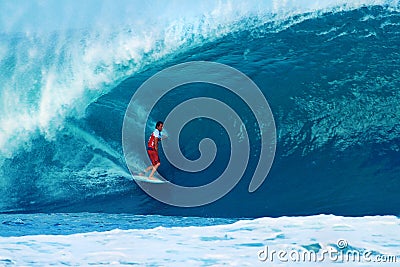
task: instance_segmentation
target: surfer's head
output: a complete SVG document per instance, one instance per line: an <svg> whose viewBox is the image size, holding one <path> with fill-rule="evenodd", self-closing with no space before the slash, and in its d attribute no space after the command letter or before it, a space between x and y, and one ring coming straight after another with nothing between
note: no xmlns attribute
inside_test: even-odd
<svg viewBox="0 0 400 267"><path fill-rule="evenodd" d="M156 124L156 130L157 128L160 132L162 130L163 126L163 122L162 121L158 121Z"/></svg>

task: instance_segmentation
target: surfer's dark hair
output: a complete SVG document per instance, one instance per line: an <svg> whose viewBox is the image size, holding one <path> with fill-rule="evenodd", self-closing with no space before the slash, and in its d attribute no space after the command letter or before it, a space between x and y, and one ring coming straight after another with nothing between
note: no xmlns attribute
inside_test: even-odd
<svg viewBox="0 0 400 267"><path fill-rule="evenodd" d="M156 128L158 128L161 124L165 124L161 121L158 121L156 124Z"/></svg>

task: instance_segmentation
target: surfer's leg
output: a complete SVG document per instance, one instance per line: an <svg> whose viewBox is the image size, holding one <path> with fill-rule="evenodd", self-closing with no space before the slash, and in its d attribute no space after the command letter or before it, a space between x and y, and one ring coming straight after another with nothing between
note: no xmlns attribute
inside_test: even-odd
<svg viewBox="0 0 400 267"><path fill-rule="evenodd" d="M146 173L152 169L153 167L153 165L151 165L147 167L144 171L144 173Z"/></svg>
<svg viewBox="0 0 400 267"><path fill-rule="evenodd" d="M150 171L153 167L153 165L151 165L149 166L141 172L140 171L139 176L145 176L146 173Z"/></svg>
<svg viewBox="0 0 400 267"><path fill-rule="evenodd" d="M144 175L143 176L148 172L154 168L154 167L159 161L157 152L153 150L147 150L148 155L151 161L152 165L148 166L140 175Z"/></svg>
<svg viewBox="0 0 400 267"><path fill-rule="evenodd" d="M152 166L152 170L149 176L149 179L155 179L153 176L157 169L160 165L160 163L155 164L157 165Z"/></svg>

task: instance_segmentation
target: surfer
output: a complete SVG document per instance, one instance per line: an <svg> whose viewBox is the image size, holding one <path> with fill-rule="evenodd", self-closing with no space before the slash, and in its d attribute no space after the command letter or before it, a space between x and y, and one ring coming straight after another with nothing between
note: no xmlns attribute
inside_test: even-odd
<svg viewBox="0 0 400 267"><path fill-rule="evenodd" d="M152 164L145 169L145 173L151 170L151 172L149 176L149 179L157 179L153 177L154 173L155 173L160 165L160 161L158 153L158 145L160 141L165 137L162 136L163 122L161 121L157 121L155 129L150 136L147 147L147 152Z"/></svg>

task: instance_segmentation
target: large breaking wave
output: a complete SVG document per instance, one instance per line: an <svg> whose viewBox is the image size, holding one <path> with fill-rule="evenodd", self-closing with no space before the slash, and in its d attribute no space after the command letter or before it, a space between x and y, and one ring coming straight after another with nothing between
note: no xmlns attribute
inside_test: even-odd
<svg viewBox="0 0 400 267"><path fill-rule="evenodd" d="M0 121L0 173L1 211L95 211L176 214L193 214L209 216L265 216L328 213L351 215L376 214L398 214L400 205L397 194L400 188L399 175L399 108L400 22L399 3L395 1L328 1L323 4L294 1L251 2L244 4L229 1L193 3L188 2L114 3L106 1L101 3L43 2L31 2L23 7L11 2L1 4L0 87L1 110ZM121 130L123 117L132 94L151 75L167 66L191 60L205 60L221 62L241 70L256 82L270 103L277 124L278 142L277 157L267 180L259 190L251 194L246 191L251 173L246 173L241 183L228 195L214 204L194 209L179 209L159 204L141 192L131 180L124 161L121 145ZM208 135L223 147L226 143L217 125L194 122L192 126L199 129L194 136L183 133L182 149L189 158L198 156L198 140ZM194 85L190 94L177 93L154 111L154 120L164 116L178 102L203 93L222 99L227 96L214 94L212 88L200 92ZM222 170L227 159L223 148L213 167L196 177L198 183L206 183ZM165 161L159 171L179 183L186 184L188 175L180 172ZM232 102L242 113L250 129L254 120L238 102ZM256 161L259 152L255 141L252 145L252 160ZM145 155L138 155L138 168L145 163Z"/></svg>

